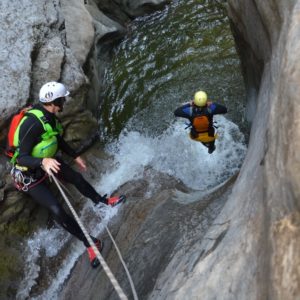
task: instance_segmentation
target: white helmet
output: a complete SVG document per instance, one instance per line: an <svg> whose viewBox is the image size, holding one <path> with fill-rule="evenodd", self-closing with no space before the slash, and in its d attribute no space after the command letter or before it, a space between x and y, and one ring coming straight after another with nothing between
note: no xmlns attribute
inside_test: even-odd
<svg viewBox="0 0 300 300"><path fill-rule="evenodd" d="M60 83L53 81L54 82L49 82L43 85L40 90L39 95L39 100L44 103L48 103L53 101L58 98L68 96L70 93L62 83Z"/></svg>

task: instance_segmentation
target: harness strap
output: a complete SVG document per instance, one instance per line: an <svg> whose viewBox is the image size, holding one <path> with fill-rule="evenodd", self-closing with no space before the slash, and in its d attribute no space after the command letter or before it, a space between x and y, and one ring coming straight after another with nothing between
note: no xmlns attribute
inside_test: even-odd
<svg viewBox="0 0 300 300"><path fill-rule="evenodd" d="M48 176L48 175L46 172L45 175L41 178L38 180L34 182L29 186L28 185L28 189L31 188L35 187L36 186L45 180Z"/></svg>

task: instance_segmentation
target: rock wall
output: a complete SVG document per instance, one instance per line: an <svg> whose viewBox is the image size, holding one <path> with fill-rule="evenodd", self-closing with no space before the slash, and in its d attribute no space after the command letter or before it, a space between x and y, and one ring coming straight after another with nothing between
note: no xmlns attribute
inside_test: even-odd
<svg viewBox="0 0 300 300"><path fill-rule="evenodd" d="M25 0L17 1L7 1L1 1L1 30L0 34L1 40L1 58L3 62L3 75L0 80L1 90L0 106L1 116L0 126L1 130L1 134L0 139L3 141L6 131L6 126L11 115L22 107L35 102L38 98L38 93L40 88L45 82L53 80L62 81L67 85L71 92L71 100L67 110L74 114L80 110L83 102L83 95L80 91L88 86L88 81L82 69L82 61L86 60L87 50L81 50L81 54L76 48L72 49L72 43L67 40L66 22L58 0L48 1L37 1L29 2ZM90 46L93 42L92 20L86 20L83 18L82 26L88 34L81 32L77 33L77 39L85 35L85 43ZM82 5L81 12L86 11ZM67 38L72 40L69 34Z"/></svg>
<svg viewBox="0 0 300 300"><path fill-rule="evenodd" d="M240 36L235 37L238 45L241 38L247 41L255 55L262 57L264 67L261 72L262 80L258 93L256 114L261 116L255 116L255 125L252 129L252 136L248 156L257 151L257 136L260 135L262 139L261 144L262 152L256 154L262 159L256 169L261 169L263 181L254 185L262 184L262 190L258 198L252 196L253 207L263 203L264 209L261 231L265 234L265 246L258 245L257 251L261 252L260 263L256 271L264 276L255 276L258 283L257 297L261 299L266 295L270 299L296 299L300 297L300 273L298 268L299 262L300 235L299 218L300 163L298 154L299 148L299 125L297 114L300 108L299 98L300 66L298 56L300 44L300 1L251 1L246 4L242 1L229 1L229 13L236 28L242 28ZM261 20L261 24L251 21L252 17L249 6L255 8L258 13L254 14ZM254 64L244 60L247 69L251 68ZM269 284L260 286L258 279L262 279ZM244 169L249 169L251 162L244 164ZM257 45L262 45L263 49L259 49ZM239 18L235 17L238 10ZM251 185L245 188L252 189Z"/></svg>
<svg viewBox="0 0 300 300"><path fill-rule="evenodd" d="M299 199L300 183L299 137L300 131L298 117L300 106L299 98L300 64L298 59L300 43L300 1L256 1L228 0L228 10L238 50L241 56L246 85L248 89L248 107L252 124L248 153L229 199L196 250L185 253L184 257L176 255L168 268L160 275L150 299L259 299L300 299L299 249L300 245ZM198 256L196 265L188 258Z"/></svg>

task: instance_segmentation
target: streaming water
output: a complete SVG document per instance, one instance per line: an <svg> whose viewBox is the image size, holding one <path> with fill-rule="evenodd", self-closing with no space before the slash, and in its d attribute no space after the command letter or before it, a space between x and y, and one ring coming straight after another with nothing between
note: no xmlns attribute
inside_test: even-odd
<svg viewBox="0 0 300 300"><path fill-rule="evenodd" d="M103 93L104 99L100 109L102 139L108 143L107 149L115 154L116 170L101 180L100 187L106 187L111 181L123 183L129 179L142 177L144 168L148 166L158 171L171 175L180 180L193 189L203 189L217 185L238 170L246 150L244 137L247 132L247 126L244 116L244 89L239 60L237 56L225 7L225 1L187 0L189 1L175 1L163 11L136 20L129 26L129 33L115 50L111 67L106 70L106 88ZM207 155L207 149L200 144L189 140L184 119L175 119L173 111L184 102L191 100L195 92L200 89L206 90L211 100L225 104L229 111L225 118L216 116L219 138L216 143L217 149L212 156Z"/></svg>
<svg viewBox="0 0 300 300"><path fill-rule="evenodd" d="M129 26L129 33L119 46L115 50L111 68L106 70L106 88L103 94L103 104L100 109L102 138L108 140L118 136L124 126L131 130L136 130L144 134L156 136L169 127L175 120L173 113L174 109L182 103L191 100L196 90L203 89L208 93L210 99L221 102L227 106L229 110L227 117L245 131L246 125L244 119L244 88L240 70L240 63L236 53L233 38L229 26L229 21L223 4L219 1L187 0L189 1L175 1L163 11L136 20Z"/></svg>
<svg viewBox="0 0 300 300"><path fill-rule="evenodd" d="M103 93L103 103L100 108L101 137L106 144L107 151L114 155L113 167L99 178L98 190L102 193L110 193L126 182L143 177L145 168L150 168L154 171L168 174L181 181L189 187L196 190L207 190L221 183L238 171L246 151L244 135L247 131L247 125L244 120L244 92L239 63L224 6L225 1L186 0L188 1L174 1L162 11L138 19L129 25L127 37L115 48L111 67L106 70L106 89ZM71 238L61 229L41 230L32 237L24 247L24 252L26 256L27 272L18 292L17 299L58 299L60 288L71 272L75 262L84 250L80 243L71 243L57 272L48 275L49 284L45 288L42 294L35 294L34 289L42 272L40 262L42 257L48 261L60 260L61 252L66 252L65 246ZM195 91L201 89L207 91L210 99L225 104L229 110L228 115L216 117L219 137L216 143L218 149L211 155L207 155L207 149L200 144L189 139L184 120L174 118L173 112L180 104L191 99ZM88 202L83 213L83 220L88 228L93 229L93 234L99 234L104 227L98 222L93 222L84 218L91 210L96 219L102 217L106 224L111 217L117 213L117 209L94 210ZM152 192L150 189L144 197L151 196ZM155 184L149 184L150 188L157 189Z"/></svg>

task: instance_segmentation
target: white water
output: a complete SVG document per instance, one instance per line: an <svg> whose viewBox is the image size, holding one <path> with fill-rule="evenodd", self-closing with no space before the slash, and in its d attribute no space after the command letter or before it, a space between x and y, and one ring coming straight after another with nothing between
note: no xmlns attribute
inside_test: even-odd
<svg viewBox="0 0 300 300"><path fill-rule="evenodd" d="M183 121L179 119L166 131L158 137L148 137L133 131L121 133L119 140L109 145L107 150L114 154L114 167L101 176L96 187L100 193L111 193L123 184L131 180L143 178L145 168L150 167L154 170L173 176L191 188L197 190L204 191L221 183L237 172L246 153L246 149L243 136L237 126L222 116L214 117L217 122L219 138L216 142L216 151L211 155L207 154L207 149L201 143L192 141L189 137ZM61 229L54 228L49 230L43 229L35 233L33 237L27 241L24 254L26 258L26 274L17 294L17 299L24 299L30 296L30 291L35 284L41 270L38 262L45 256L59 259L63 246L71 237ZM85 250L81 242L75 241L72 245L57 274L55 274L49 287L43 294L33 299L58 299L59 292L62 285L68 277L78 258ZM111 208L105 207L95 208L88 199L81 215L81 219L87 228L93 228L90 233L98 236L112 217L117 213L118 208ZM92 214L94 218L86 217ZM103 222L98 221L103 218Z"/></svg>
<svg viewBox="0 0 300 300"><path fill-rule="evenodd" d="M217 130L219 137L216 141L216 149L214 153L209 155L206 148L201 143L193 141L188 137L189 130L185 130L185 126L184 121L179 120L160 136L152 138L135 131L125 132L121 134L118 142L108 146L110 153L114 153L115 157L115 168L106 173L100 181L101 193L107 192L112 193L116 185L120 186L124 183L134 179L143 178L143 174L146 167L151 167L155 170L172 176L180 180L189 187L196 190L200 190L215 186L234 174L238 171L246 152L246 148L243 135L236 125L222 116L215 116L218 128Z"/></svg>

